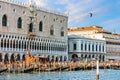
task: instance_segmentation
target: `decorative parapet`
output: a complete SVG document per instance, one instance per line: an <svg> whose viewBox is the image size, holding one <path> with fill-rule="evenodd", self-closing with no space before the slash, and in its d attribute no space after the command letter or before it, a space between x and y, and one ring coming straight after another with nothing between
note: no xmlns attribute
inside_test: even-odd
<svg viewBox="0 0 120 80"><path fill-rule="evenodd" d="M9 3L14 4L20 5L21 6L25 6L25 8L27 4L28 5L27 3L19 2L20 1L8 0L0 0L0 1ZM22 0L22 1L23 1L24 0Z"/></svg>
<svg viewBox="0 0 120 80"><path fill-rule="evenodd" d="M66 13L62 13L55 10L52 10L48 9L35 5L34 5L37 11L38 10L39 10L47 12L56 14L68 17L68 14ZM30 4L26 2L27 3L23 2L25 1L23 0L20 2L21 1L9 0L0 0L0 1L9 3L18 5L26 7L29 7L30 5Z"/></svg>

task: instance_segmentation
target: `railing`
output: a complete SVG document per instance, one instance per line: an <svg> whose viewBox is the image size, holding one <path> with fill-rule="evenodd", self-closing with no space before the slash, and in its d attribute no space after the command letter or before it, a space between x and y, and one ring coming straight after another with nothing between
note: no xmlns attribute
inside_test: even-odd
<svg viewBox="0 0 120 80"><path fill-rule="evenodd" d="M29 5L27 4L22 2L11 0L0 0L1 1L10 3L19 5L24 6Z"/></svg>

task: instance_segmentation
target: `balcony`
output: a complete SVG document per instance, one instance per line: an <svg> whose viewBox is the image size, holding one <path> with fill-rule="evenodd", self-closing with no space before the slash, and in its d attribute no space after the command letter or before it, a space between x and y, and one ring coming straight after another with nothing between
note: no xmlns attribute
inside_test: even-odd
<svg viewBox="0 0 120 80"><path fill-rule="evenodd" d="M28 36L32 37L36 36L35 32L28 32Z"/></svg>

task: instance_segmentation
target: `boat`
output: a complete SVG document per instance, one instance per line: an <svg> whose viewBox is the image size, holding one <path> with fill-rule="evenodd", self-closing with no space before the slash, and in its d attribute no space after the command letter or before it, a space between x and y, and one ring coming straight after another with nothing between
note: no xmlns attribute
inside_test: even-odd
<svg viewBox="0 0 120 80"><path fill-rule="evenodd" d="M0 68L0 73L6 72L7 70L7 68Z"/></svg>
<svg viewBox="0 0 120 80"><path fill-rule="evenodd" d="M12 68L12 70L11 68L9 72L12 73L28 73L33 71L35 69L33 68Z"/></svg>
<svg viewBox="0 0 120 80"><path fill-rule="evenodd" d="M62 66L61 69L61 71L64 71L69 69L71 67L67 66Z"/></svg>
<svg viewBox="0 0 120 80"><path fill-rule="evenodd" d="M47 71L60 71L62 67L61 65L60 67L54 68L49 68L45 70Z"/></svg>

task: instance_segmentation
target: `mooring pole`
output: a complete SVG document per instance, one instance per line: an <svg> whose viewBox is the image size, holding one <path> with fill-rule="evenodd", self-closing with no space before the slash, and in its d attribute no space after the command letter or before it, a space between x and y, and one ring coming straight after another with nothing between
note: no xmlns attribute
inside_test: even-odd
<svg viewBox="0 0 120 80"><path fill-rule="evenodd" d="M97 66L96 71L96 80L99 80L99 58L97 56L96 61L96 68Z"/></svg>

